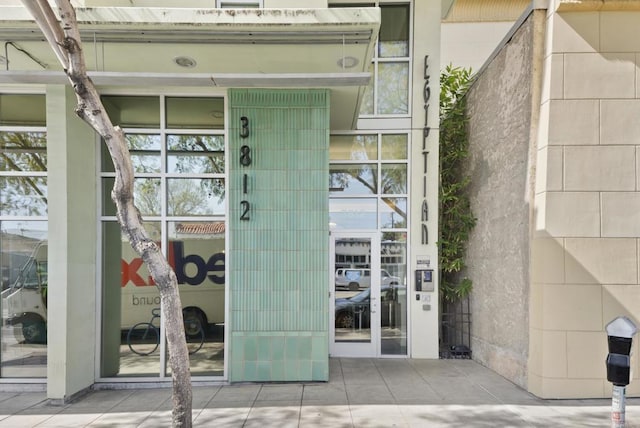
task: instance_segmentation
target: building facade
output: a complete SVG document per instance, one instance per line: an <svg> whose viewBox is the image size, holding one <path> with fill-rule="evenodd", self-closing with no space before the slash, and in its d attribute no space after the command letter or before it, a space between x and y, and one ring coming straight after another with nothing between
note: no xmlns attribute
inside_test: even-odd
<svg viewBox="0 0 640 428"><path fill-rule="evenodd" d="M148 233L159 243L178 277L194 381L327 381L329 356L415 358L438 358L437 230L439 25L443 6L440 1L359 1L309 0L304 7L289 0L156 2L84 0L76 3L88 69L112 121L125 131L135 173L134 195ZM74 114L76 98L29 13L15 0L0 2L0 38L4 43L0 75L0 211L3 320L0 357L0 387L45 388L51 399L65 401L94 384L170 383L159 295L146 269L119 230L109 193L115 177L111 160L100 138Z"/></svg>
<svg viewBox="0 0 640 428"><path fill-rule="evenodd" d="M469 243L469 274L475 282L470 306L473 313L472 344L474 358L538 396L548 398L595 398L611 396L612 385L606 380L607 337L604 326L620 315L640 324L638 221L638 69L640 2L559 1L533 2L479 72L468 96L470 145L471 204L479 221ZM633 377L626 393L638 396L638 341L636 337L631 361Z"/></svg>

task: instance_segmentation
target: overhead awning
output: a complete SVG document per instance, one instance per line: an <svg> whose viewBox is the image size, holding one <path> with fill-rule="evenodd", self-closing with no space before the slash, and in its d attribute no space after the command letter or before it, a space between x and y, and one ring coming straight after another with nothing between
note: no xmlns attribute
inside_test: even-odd
<svg viewBox="0 0 640 428"><path fill-rule="evenodd" d="M331 89L331 125L333 129L348 129L355 126L360 102L364 88L370 80L369 68L380 24L379 8L273 9L204 9L109 7L76 9L89 73L98 85L133 87L149 86L196 87L202 86L233 87L311 87ZM54 55L26 9L15 7L0 7L0 38L5 46L0 83L64 83L64 77Z"/></svg>

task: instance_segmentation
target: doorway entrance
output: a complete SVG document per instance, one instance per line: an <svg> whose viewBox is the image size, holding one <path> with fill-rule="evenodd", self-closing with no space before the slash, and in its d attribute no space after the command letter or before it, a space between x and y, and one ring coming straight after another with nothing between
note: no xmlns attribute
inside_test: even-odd
<svg viewBox="0 0 640 428"><path fill-rule="evenodd" d="M380 293L381 289L380 254L380 244L376 233L338 233L332 232L331 239L330 267L331 271L330 298L331 323L330 328L331 335L330 352L332 356L357 357L374 357L380 354Z"/></svg>
<svg viewBox="0 0 640 428"><path fill-rule="evenodd" d="M394 241L381 241L379 232L332 232L330 242L330 356L351 357L407 356L407 304L406 281L403 269L399 269L391 263L382 263L382 261L390 262L391 254L398 253L404 268L404 246Z"/></svg>

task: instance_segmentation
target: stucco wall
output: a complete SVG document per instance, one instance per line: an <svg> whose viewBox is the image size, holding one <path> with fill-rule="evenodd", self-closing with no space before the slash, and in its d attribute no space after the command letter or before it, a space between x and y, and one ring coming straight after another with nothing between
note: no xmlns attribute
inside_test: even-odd
<svg viewBox="0 0 640 428"><path fill-rule="evenodd" d="M529 181L531 140L530 133L532 122L532 95L536 86L534 49L535 25L534 15L530 15L517 29L510 40L480 72L468 95L469 136L470 142L469 172L471 176L470 192L472 209L478 220L468 246L468 276L473 280L474 288L471 296L472 328L471 343L473 358L519 385L526 387L527 360L529 337L528 312L529 276L530 214Z"/></svg>

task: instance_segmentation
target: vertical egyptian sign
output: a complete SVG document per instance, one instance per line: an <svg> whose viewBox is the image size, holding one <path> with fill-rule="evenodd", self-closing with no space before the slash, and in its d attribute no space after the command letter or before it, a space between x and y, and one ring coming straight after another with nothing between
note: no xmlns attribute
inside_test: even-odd
<svg viewBox="0 0 640 428"><path fill-rule="evenodd" d="M422 156L423 160L423 186L421 212L421 242L423 246L429 244L428 222L427 182L428 160L427 140L430 133L429 121L429 105L431 94L430 81L430 77L428 69L428 55L426 55L424 59L424 77L423 98L425 117L423 131Z"/></svg>

